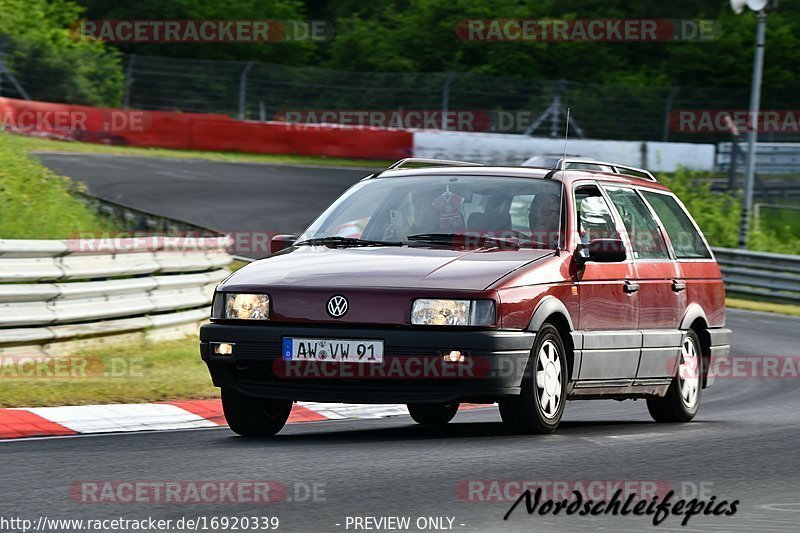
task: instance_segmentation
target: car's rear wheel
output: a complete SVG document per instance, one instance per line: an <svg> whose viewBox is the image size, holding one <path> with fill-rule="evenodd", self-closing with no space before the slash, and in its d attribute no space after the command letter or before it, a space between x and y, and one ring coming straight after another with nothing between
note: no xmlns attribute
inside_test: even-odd
<svg viewBox="0 0 800 533"><path fill-rule="evenodd" d="M459 406L458 402L443 404L407 404L408 411L414 421L422 425L442 425L448 423L457 413Z"/></svg>
<svg viewBox="0 0 800 533"><path fill-rule="evenodd" d="M661 398L651 398L647 400L647 407L653 419L658 422L689 422L694 418L699 409L702 388L701 373L702 356L699 338L695 331L689 330L682 343L679 363L677 373L665 396Z"/></svg>
<svg viewBox="0 0 800 533"><path fill-rule="evenodd" d="M234 389L222 388L221 395L224 414L230 429L241 436L254 437L274 436L284 427L292 408L293 401L259 398L243 395Z"/></svg>
<svg viewBox="0 0 800 533"><path fill-rule="evenodd" d="M512 432L524 434L540 434L551 433L558 427L564 411L568 378L568 368L564 343L557 329L552 324L545 324L539 329L523 380L520 395L500 401L500 412L503 422Z"/></svg>

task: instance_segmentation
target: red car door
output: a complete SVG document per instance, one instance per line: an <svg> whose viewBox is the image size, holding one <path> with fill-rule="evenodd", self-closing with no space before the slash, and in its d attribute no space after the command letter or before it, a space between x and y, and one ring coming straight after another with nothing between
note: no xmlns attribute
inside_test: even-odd
<svg viewBox="0 0 800 533"><path fill-rule="evenodd" d="M682 335L678 328L685 306L685 291L679 286L680 272L677 262L672 257L669 246L658 220L635 188L612 186L605 186L604 188L622 219L633 248L634 266L639 286L639 328L642 333L642 349L639 367L636 375L638 379L673 377Z"/></svg>
<svg viewBox="0 0 800 533"><path fill-rule="evenodd" d="M623 263L601 263L587 262L578 274L578 285L580 308L579 332L576 349L581 353L579 377L579 386L595 386L619 380L631 380L635 377L640 356L641 334L638 330L638 295L635 290L636 281L633 263L630 257ZM608 203L596 185L578 185L575 189L574 196L581 242L586 245L595 238L620 238L620 231Z"/></svg>

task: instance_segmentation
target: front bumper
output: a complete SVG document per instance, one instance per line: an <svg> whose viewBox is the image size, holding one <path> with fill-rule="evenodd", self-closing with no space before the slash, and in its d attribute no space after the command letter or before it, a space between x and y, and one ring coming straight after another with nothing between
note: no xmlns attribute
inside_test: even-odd
<svg viewBox="0 0 800 533"><path fill-rule="evenodd" d="M299 401L362 403L397 403L471 401L494 401L499 397L519 394L522 378L536 334L530 332L494 330L437 330L414 328L353 328L267 324L233 324L213 323L202 326L200 333L202 359L207 364L215 386L233 388L245 395ZM384 364L283 362L281 350L283 337L342 339L375 339L384 341ZM213 355L209 343L234 343L234 353L230 356ZM466 363L442 363L442 355L452 350L458 350L468 355Z"/></svg>

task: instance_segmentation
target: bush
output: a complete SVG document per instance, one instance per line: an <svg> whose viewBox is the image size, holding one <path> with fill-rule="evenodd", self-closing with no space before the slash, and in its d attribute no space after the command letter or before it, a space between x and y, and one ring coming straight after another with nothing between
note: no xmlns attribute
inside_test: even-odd
<svg viewBox="0 0 800 533"><path fill-rule="evenodd" d="M738 248L741 217L741 197L736 194L712 192L708 174L681 169L672 175L663 175L659 177L660 181L669 187L684 203L703 231L710 245L714 247ZM763 224L760 230L752 230L748 238L748 249L778 253L800 254L800 237L795 228L790 225Z"/></svg>
<svg viewBox="0 0 800 533"><path fill-rule="evenodd" d="M738 244L738 236L741 211L741 203L738 197L729 193L716 193L711 190L711 183L706 174L680 169L671 176L663 175L659 177L660 181L671 189L683 202L704 233L710 245L717 247L730 247L735 248Z"/></svg>

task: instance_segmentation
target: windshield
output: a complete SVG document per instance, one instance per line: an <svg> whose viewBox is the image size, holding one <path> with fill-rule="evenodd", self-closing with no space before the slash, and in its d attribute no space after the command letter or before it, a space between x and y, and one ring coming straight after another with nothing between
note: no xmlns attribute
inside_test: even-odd
<svg viewBox="0 0 800 533"><path fill-rule="evenodd" d="M398 178L381 178L362 181L350 189L328 208L298 239L298 243L326 238L330 241L346 242L342 239L330 239L334 237L384 243L444 243L449 239L453 242L464 236L489 240L513 241L518 246L555 249L558 245L559 221L561 194L561 183L552 180L495 176L471 176L429 175Z"/></svg>

